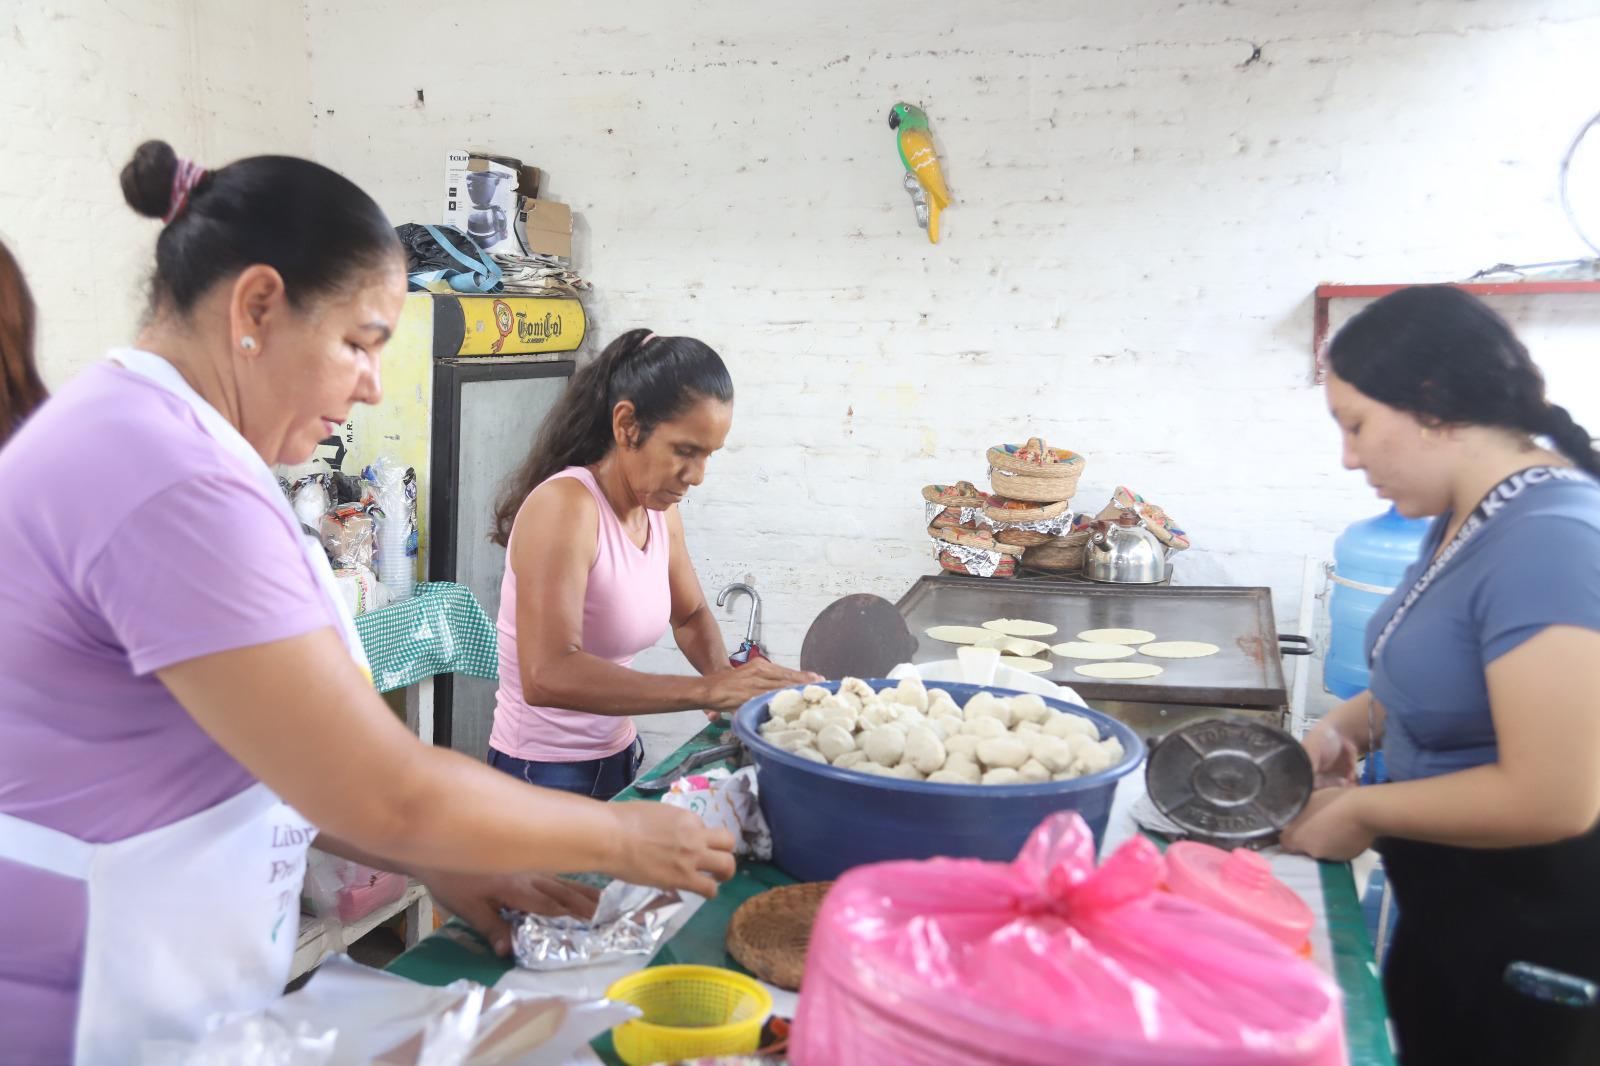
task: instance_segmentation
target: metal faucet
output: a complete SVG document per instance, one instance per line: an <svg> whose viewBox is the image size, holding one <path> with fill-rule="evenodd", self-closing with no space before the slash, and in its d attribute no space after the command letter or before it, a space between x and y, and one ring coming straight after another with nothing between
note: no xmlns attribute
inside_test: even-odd
<svg viewBox="0 0 1600 1066"><path fill-rule="evenodd" d="M752 606L745 637L745 645L750 646L758 645L761 625L761 601L759 593L751 585L741 582L735 582L723 588L716 598L716 606L723 607L733 595L741 592L747 594L752 599Z"/></svg>

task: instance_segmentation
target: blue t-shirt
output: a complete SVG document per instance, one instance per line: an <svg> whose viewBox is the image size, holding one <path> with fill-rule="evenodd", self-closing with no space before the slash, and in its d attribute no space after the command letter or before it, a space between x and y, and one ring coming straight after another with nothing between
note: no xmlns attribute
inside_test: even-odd
<svg viewBox="0 0 1600 1066"><path fill-rule="evenodd" d="M1445 566L1396 627L1370 670L1370 690L1388 712L1383 755L1389 776L1396 781L1441 775L1497 761L1497 746L1485 677L1486 666L1553 624L1600 630L1600 484L1584 476L1527 486L1494 515ZM1379 634L1433 558L1451 516L1447 513L1434 521L1418 559L1370 621L1366 634L1368 659Z"/></svg>

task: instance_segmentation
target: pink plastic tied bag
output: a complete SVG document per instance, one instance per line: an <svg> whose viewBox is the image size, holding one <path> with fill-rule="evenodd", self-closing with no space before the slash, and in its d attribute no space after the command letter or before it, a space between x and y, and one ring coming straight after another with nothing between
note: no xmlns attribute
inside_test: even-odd
<svg viewBox="0 0 1600 1066"><path fill-rule="evenodd" d="M1040 823L1013 864L951 859L875 864L850 871L829 891L813 932L791 1046L795 1066L915 1066L975 1062L1048 1066L1342 1066L1346 1060L1340 990L1324 972L1250 925L1161 890L1164 859L1150 841L1135 837L1097 869L1093 836L1079 814L1063 811Z"/></svg>

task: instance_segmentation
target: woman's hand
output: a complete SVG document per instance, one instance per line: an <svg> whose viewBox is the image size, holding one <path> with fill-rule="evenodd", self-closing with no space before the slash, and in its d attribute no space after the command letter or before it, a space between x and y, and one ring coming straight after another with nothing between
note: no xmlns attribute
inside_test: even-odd
<svg viewBox="0 0 1600 1066"><path fill-rule="evenodd" d="M1326 788L1314 792L1303 811L1281 833L1281 844L1285 849L1319 859L1346 861L1354 858L1371 847L1375 835L1360 818L1361 798L1369 790L1357 788Z"/></svg>
<svg viewBox="0 0 1600 1066"><path fill-rule="evenodd" d="M1360 757L1356 745L1325 718L1311 729L1301 741L1310 759L1314 773L1314 788L1321 789L1350 787L1357 783L1357 764Z"/></svg>
<svg viewBox="0 0 1600 1066"><path fill-rule="evenodd" d="M710 717L714 712L735 710L750 700L777 689L820 682L824 679L813 673L790 670L764 659L754 659L742 666L718 671L705 676L706 690L705 710Z"/></svg>
<svg viewBox="0 0 1600 1066"><path fill-rule="evenodd" d="M582 919L593 917L599 891L589 886L534 873L491 875L425 872L419 877L441 907L462 919L489 941L497 955L504 956L510 952L511 932L509 924L501 915L502 908L544 915L569 915Z"/></svg>
<svg viewBox="0 0 1600 1066"><path fill-rule="evenodd" d="M608 804L618 826L617 861L606 872L626 882L692 892L708 899L716 895L718 883L731 877L736 870L733 835L727 829L711 829L694 812L644 800Z"/></svg>

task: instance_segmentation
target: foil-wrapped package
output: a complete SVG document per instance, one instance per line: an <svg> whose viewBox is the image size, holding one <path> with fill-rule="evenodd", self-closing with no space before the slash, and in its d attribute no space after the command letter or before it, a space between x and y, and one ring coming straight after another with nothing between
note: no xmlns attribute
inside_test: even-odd
<svg viewBox="0 0 1600 1066"><path fill-rule="evenodd" d="M548 916L516 912L506 915L511 924L514 956L521 967L538 971L553 971L588 966L636 955L649 956L660 943L671 920L684 905L680 893L614 881L602 890L593 919L584 920L568 916Z"/></svg>

